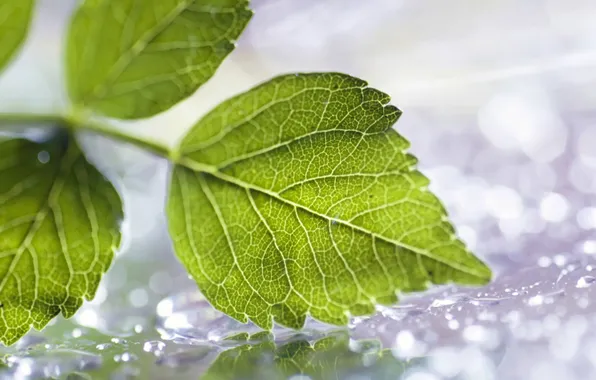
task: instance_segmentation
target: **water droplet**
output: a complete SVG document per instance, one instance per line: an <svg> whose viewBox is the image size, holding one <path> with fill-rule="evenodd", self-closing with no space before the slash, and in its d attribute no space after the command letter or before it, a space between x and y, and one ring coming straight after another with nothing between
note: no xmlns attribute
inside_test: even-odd
<svg viewBox="0 0 596 380"><path fill-rule="evenodd" d="M429 307L431 308L435 308L454 305L455 304L461 302L466 302L470 299L469 296L462 294L454 294L449 296L442 299L437 299L433 300L433 301Z"/></svg>
<svg viewBox="0 0 596 380"><path fill-rule="evenodd" d="M348 327L349 329L353 329L360 325L368 319L370 319L367 317L353 317L349 319Z"/></svg>
<svg viewBox="0 0 596 380"><path fill-rule="evenodd" d="M119 362L130 362L138 360L138 358L137 356L133 354L128 352L123 352L125 353L115 355L114 357L114 361Z"/></svg>
<svg viewBox="0 0 596 380"><path fill-rule="evenodd" d="M49 152L45 151L40 151L38 154L37 158L39 162L43 164L47 164L50 160L50 156Z"/></svg>
<svg viewBox="0 0 596 380"><path fill-rule="evenodd" d="M98 344L96 345L96 349L102 351L106 350L112 347L112 344L110 343L101 343L103 344Z"/></svg>
<svg viewBox="0 0 596 380"><path fill-rule="evenodd" d="M470 304L477 306L495 306L499 304L500 304L503 299L502 298L486 297L479 297L470 300Z"/></svg>
<svg viewBox="0 0 596 380"><path fill-rule="evenodd" d="M584 276L580 278L579 278L576 284L576 287L579 288L587 288L591 286L596 280L596 278L592 276Z"/></svg>
<svg viewBox="0 0 596 380"><path fill-rule="evenodd" d="M531 297L527 300L527 304L530 306L539 306L543 304L544 302L544 297L541 295L538 295Z"/></svg>
<svg viewBox="0 0 596 380"><path fill-rule="evenodd" d="M166 345L164 342L156 340L152 341L148 341L143 344L143 351L150 353L152 353L156 356L161 356L159 355L163 354L163 350L165 349Z"/></svg>

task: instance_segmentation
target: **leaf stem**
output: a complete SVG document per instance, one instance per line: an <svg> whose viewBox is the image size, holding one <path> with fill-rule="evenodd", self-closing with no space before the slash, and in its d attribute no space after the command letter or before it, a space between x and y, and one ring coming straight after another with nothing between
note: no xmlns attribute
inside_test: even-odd
<svg viewBox="0 0 596 380"><path fill-rule="evenodd" d="M113 127L113 126L90 120L80 124L77 122L72 120L68 120L73 125L74 129L96 133L110 138L134 145L145 150L149 151L154 154L165 158L172 159L172 152L171 148L157 141L143 137L130 135L120 130Z"/></svg>
<svg viewBox="0 0 596 380"><path fill-rule="evenodd" d="M4 126L15 125L25 125L46 124L50 124L54 126L63 122L64 118L58 114L26 113L0 113L0 127Z"/></svg>
<svg viewBox="0 0 596 380"><path fill-rule="evenodd" d="M176 160L175 153L171 148L157 141L137 136L130 135L108 124L106 124L86 118L80 117L75 113L67 115L57 114L52 114L0 113L0 127L11 125L36 125L40 124L48 126L65 128L73 131L86 131L95 133L117 140L131 144L155 154L174 161Z"/></svg>

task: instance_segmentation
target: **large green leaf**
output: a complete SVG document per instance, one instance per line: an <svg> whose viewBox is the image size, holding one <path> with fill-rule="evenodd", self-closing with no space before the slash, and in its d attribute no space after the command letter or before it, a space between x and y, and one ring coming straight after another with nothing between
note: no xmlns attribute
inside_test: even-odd
<svg viewBox="0 0 596 380"><path fill-rule="evenodd" d="M7 345L12 344L29 330L31 326L41 329L54 317L61 312L66 317L71 317L81 305L84 298L92 300L102 275L110 264L114 252L120 241L119 223L122 217L122 209L120 199L111 184L84 158L75 141L69 137L63 136L49 142L40 144L21 139L0 140L0 341Z"/></svg>
<svg viewBox="0 0 596 380"><path fill-rule="evenodd" d="M67 76L69 93L75 103L111 117L129 119L152 116L169 108L190 95L212 76L225 57L233 50L235 41L243 30L253 14L248 8L248 0L85 0L74 15L68 38L67 55Z"/></svg>
<svg viewBox="0 0 596 380"><path fill-rule="evenodd" d="M2 0L0 3L0 70L2 70L12 57L26 38L33 8L34 8L34 0Z"/></svg>
<svg viewBox="0 0 596 380"><path fill-rule="evenodd" d="M327 323L345 324L349 316L373 313L375 304L394 304L398 293L424 290L429 283L484 284L490 280L491 271L467 250L457 238L441 203L428 189L428 179L415 169L416 159L406 152L410 144L391 128L401 112L388 104L389 96L366 86L366 82L341 74L326 73L282 76L221 104L199 122L182 141L177 165L173 172L168 208L169 225L177 254L192 275L207 298L215 307L243 322L251 320L265 329L272 328L272 317L280 324L296 328L302 327L307 314Z"/></svg>
<svg viewBox="0 0 596 380"><path fill-rule="evenodd" d="M284 344L276 345L273 341L267 340L259 343L247 344L222 352L201 378L205 380L215 379L220 380L246 380L253 379L268 380L287 379L300 375L314 380L341 379L350 377L359 378L390 379L397 379L405 373L407 369L423 364L424 358L415 358L408 361L398 361L389 350L382 349L379 341L352 341L351 348L349 335L342 333L328 336L311 343L305 338L296 338Z"/></svg>

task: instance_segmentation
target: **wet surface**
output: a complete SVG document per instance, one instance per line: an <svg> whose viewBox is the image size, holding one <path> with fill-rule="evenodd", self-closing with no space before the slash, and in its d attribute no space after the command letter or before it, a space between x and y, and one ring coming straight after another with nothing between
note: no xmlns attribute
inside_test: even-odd
<svg viewBox="0 0 596 380"><path fill-rule="evenodd" d="M420 297L410 297L395 307L381 309L373 317L353 319L347 328L339 328L309 321L304 331L297 332L277 327L272 334L263 332L254 326L241 324L212 309L198 292L192 288L164 298L141 314L133 312L140 308L130 305L121 313L111 313L101 308L93 318L93 305L86 305L73 321L58 320L41 333L32 332L13 347L4 350L7 368L0 372L2 378L83 378L96 377L116 378L162 378L175 375L181 378L223 378L238 379L261 378L302 378L325 379L334 374L342 378L394 378L403 373L403 378L440 379L478 379L523 378L528 375L521 360L534 360L530 378L555 378L553 373L566 379L576 373L595 375L596 336L592 333L596 320L594 301L596 259L588 255L541 257L539 263L500 276L489 286L480 289L442 288ZM102 303L108 308L118 299L116 294ZM130 303L134 289L126 297Z"/></svg>
<svg viewBox="0 0 596 380"><path fill-rule="evenodd" d="M432 179L432 188L444 201L462 239L495 270L495 281L484 288L441 287L422 295L403 297L399 305L380 309L374 317L353 319L345 329L309 322L301 333L278 328L270 335L227 318L210 307L172 255L162 211L168 165L143 153L100 140L85 139L91 157L101 157L107 173L118 180L127 202L127 244L103 280L94 302L85 304L72 320L58 319L42 332L32 332L13 347L3 348L5 368L0 369L0 378L144 378L319 379L508 379L550 380L596 378L596 137L596 75L596 43L592 23L596 8L591 1L526 3L521 9L516 1L488 1L477 9L476 2L460 0L447 6L438 1L403 2L376 0L370 9L351 1L352 9L340 1L305 1L302 8L285 1L255 1L257 13L237 52L200 94L166 117L149 123L143 133L174 141L196 117L196 111L280 72L331 69L349 72L371 80L374 86L388 92L404 113L396 128L412 142L412 152L420 158L422 171ZM50 80L29 103L14 100L34 92L23 88L1 107L48 104L43 96L56 95ZM12 81L0 82L0 92L23 76L27 67L38 67L39 59L23 57L25 69L13 70ZM50 24L57 34L64 15L56 11ZM458 25L447 22L457 10L465 9L469 17L458 17ZM46 39L37 36L32 42L49 49ZM331 26L325 12L339 12ZM26 77L34 84L38 73ZM54 70L51 61L42 71ZM48 50L48 60L58 53Z"/></svg>

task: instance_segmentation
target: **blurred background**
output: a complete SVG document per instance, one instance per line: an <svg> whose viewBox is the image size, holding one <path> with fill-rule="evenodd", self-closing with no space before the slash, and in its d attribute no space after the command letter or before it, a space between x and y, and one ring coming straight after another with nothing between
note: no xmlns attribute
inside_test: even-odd
<svg viewBox="0 0 596 380"><path fill-rule="evenodd" d="M395 307L381 310L374 317L354 320L348 329L333 332L337 346L316 356L328 372L303 374L279 371L277 349L295 341L313 343L330 332L330 328L313 323L298 337L285 330L276 331L275 345L257 346L247 365L258 372L218 370L222 355L237 355L242 343L223 339L239 331L257 332L253 327L240 325L211 310L172 253L162 212L167 187L168 163L142 152L95 136L82 136L90 157L117 181L127 204L127 241L93 302L85 305L71 321L59 320L41 333L33 332L18 344L6 350L8 367L0 375L8 377L91 376L101 378L164 378L168 376L195 378L205 374L223 378L402 378L410 380L463 379L596 379L596 299L592 286L596 278L596 164L596 3L592 0L365 0L252 0L255 15L237 47L215 75L197 94L169 111L149 120L114 125L136 134L175 143L198 118L221 101L274 76L288 72L341 71L367 80L370 85L391 95L393 103L405 112L395 128L410 140L423 172L432 179L432 189L443 199L462 239L496 270L495 282L483 289L442 288L428 294L408 298ZM67 108L62 85L63 38L75 0L41 0L27 45L0 80L0 112L59 112ZM387 350L358 343L361 339L378 339ZM337 357L351 357L344 368L335 362Z"/></svg>

